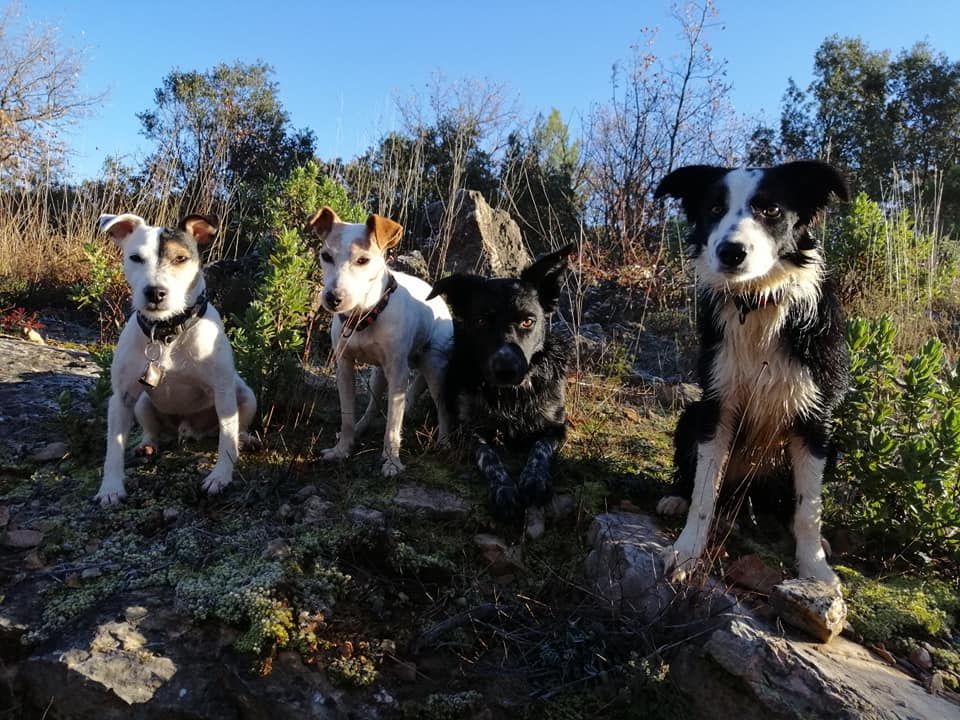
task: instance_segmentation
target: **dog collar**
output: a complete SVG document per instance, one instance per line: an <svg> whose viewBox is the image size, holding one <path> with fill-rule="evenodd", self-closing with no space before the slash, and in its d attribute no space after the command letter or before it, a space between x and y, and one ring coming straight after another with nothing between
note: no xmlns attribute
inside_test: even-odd
<svg viewBox="0 0 960 720"><path fill-rule="evenodd" d="M203 316L207 310L208 302L205 293L201 293L194 304L182 312L168 319L160 321L152 321L144 317L141 312L137 310L137 322L142 331L150 340L168 344L174 340L179 334L193 325L192 321Z"/></svg>
<svg viewBox="0 0 960 720"><path fill-rule="evenodd" d="M768 295L751 295L733 295L732 298L739 315L740 324L744 324L747 315L753 311L771 305L776 304L776 298Z"/></svg>
<svg viewBox="0 0 960 720"><path fill-rule="evenodd" d="M341 313L339 316L342 323L342 332L346 332L351 333L361 331L371 326L388 305L391 295L398 287L397 280L393 274L389 273L387 286L383 294L375 306L365 313L355 314L345 314Z"/></svg>

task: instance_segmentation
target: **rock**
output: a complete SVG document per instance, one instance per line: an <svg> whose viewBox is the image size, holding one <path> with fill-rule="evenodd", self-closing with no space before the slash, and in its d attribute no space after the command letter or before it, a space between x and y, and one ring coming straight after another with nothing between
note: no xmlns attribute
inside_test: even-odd
<svg viewBox="0 0 960 720"><path fill-rule="evenodd" d="M743 555L732 563L727 569L724 576L727 581L736 585L765 594L770 594L774 587L783 580L783 574L780 570L767 565L757 554Z"/></svg>
<svg viewBox="0 0 960 720"><path fill-rule="evenodd" d="M386 526L385 517L383 512L363 506L355 506L347 511L347 517L353 524L366 526L378 529L384 529Z"/></svg>
<svg viewBox="0 0 960 720"><path fill-rule="evenodd" d="M0 506L0 528L5 528L9 524L10 516L10 509L6 506Z"/></svg>
<svg viewBox="0 0 960 720"><path fill-rule="evenodd" d="M400 272L417 277L427 282L432 280L427 262L419 250L413 250L412 252L396 256L390 263L391 268Z"/></svg>
<svg viewBox="0 0 960 720"><path fill-rule="evenodd" d="M770 599L770 604L783 621L808 633L822 642L828 642L842 631L846 617L846 605L838 589L822 582L808 579L786 580L773 588Z"/></svg>
<svg viewBox="0 0 960 720"><path fill-rule="evenodd" d="M529 507L526 512L525 525L525 534L532 540L537 540L545 533L545 514L543 508L533 507Z"/></svg>
<svg viewBox="0 0 960 720"><path fill-rule="evenodd" d="M276 538L269 541L261 556L264 559L275 559L280 560L289 556L291 549L287 541L281 538Z"/></svg>
<svg viewBox="0 0 960 720"><path fill-rule="evenodd" d="M164 521L170 522L176 521L179 516L179 510L174 507L168 507L163 510L162 516Z"/></svg>
<svg viewBox="0 0 960 720"><path fill-rule="evenodd" d="M395 667L395 671L399 679L411 683L416 681L417 677L417 666L414 662L404 661L397 661Z"/></svg>
<svg viewBox="0 0 960 720"><path fill-rule="evenodd" d="M33 571L43 569L46 565L45 559L41 553L35 548L27 552L23 559L23 564L26 569Z"/></svg>
<svg viewBox="0 0 960 720"><path fill-rule="evenodd" d="M82 570L80 576L81 580L90 580L95 579L99 577L103 574L100 568L96 567L90 567Z"/></svg>
<svg viewBox="0 0 960 720"><path fill-rule="evenodd" d="M522 560L522 548L518 546L510 546L501 538L488 534L479 534L474 537L474 541L487 563L489 574L495 578L512 578L515 573L525 569Z"/></svg>
<svg viewBox="0 0 960 720"><path fill-rule="evenodd" d="M561 521L573 515L576 505L575 499L571 495L563 494L555 494L550 501L545 507L547 517L551 522L556 523Z"/></svg>
<svg viewBox="0 0 960 720"><path fill-rule="evenodd" d="M57 441L48 444L33 452L28 458L29 462L40 463L61 460L67 453L69 448L67 442Z"/></svg>
<svg viewBox="0 0 960 720"><path fill-rule="evenodd" d="M316 495L312 495L305 500L303 504L303 522L312 525L320 525L327 524L334 514L335 507L334 503L324 500Z"/></svg>
<svg viewBox="0 0 960 720"><path fill-rule="evenodd" d="M779 637L774 630L750 619L733 619L711 633L705 645L684 644L671 660L670 667L676 688L685 694L693 707L692 717L715 718L736 718L740 720L801 720L807 718L828 718L840 720L899 720L904 718L933 719L957 717L957 708L944 699L929 695L906 675L875 660L866 649L839 636L829 644L816 644Z"/></svg>
<svg viewBox="0 0 960 720"><path fill-rule="evenodd" d="M394 505L406 511L424 516L433 519L457 519L466 517L470 511L470 505L460 496L450 492L434 488L428 488L415 483L405 482L398 489L397 494L393 500Z"/></svg>
<svg viewBox="0 0 960 720"><path fill-rule="evenodd" d="M292 499L296 502L303 503L312 496L315 496L317 492L317 486L311 483L302 487L294 494Z"/></svg>
<svg viewBox="0 0 960 720"><path fill-rule="evenodd" d="M600 596L618 612L638 615L643 621L653 621L669 604L675 594L664 581L661 554L672 543L661 531L655 520L651 516L641 513L611 512L596 516L586 536L590 550L585 561L585 574L594 584Z"/></svg>
<svg viewBox="0 0 960 720"><path fill-rule="evenodd" d="M931 670L933 666L932 658L930 652L922 646L917 645L911 651L909 657L910 662L915 666L923 670Z"/></svg>
<svg viewBox="0 0 960 720"><path fill-rule="evenodd" d="M36 530L26 529L7 530L0 538L0 544L13 548L24 549L36 547L42 543L44 536L42 532Z"/></svg>
<svg viewBox="0 0 960 720"><path fill-rule="evenodd" d="M432 233L433 246L428 254L430 276L436 278L455 272L464 272L497 277L516 276L530 261L519 227L506 211L493 209L478 191L460 189L456 194L451 207L447 207L443 201L434 202L427 207L426 213Z"/></svg>
<svg viewBox="0 0 960 720"><path fill-rule="evenodd" d="M45 341L39 332L32 328L24 327L23 332L24 338L29 342L41 345L46 345Z"/></svg>
<svg viewBox="0 0 960 720"><path fill-rule="evenodd" d="M691 383L682 383L673 384L667 383L657 384L656 393L657 400L661 406L670 409L682 409L701 399L702 391L698 385Z"/></svg>
<svg viewBox="0 0 960 720"><path fill-rule="evenodd" d="M278 509L278 516L282 519L289 518L293 511L292 506L288 503L282 503Z"/></svg>

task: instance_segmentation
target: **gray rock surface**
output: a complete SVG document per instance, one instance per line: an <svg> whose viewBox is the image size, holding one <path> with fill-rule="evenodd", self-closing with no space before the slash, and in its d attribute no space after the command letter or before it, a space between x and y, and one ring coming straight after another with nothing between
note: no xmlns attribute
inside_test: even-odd
<svg viewBox="0 0 960 720"><path fill-rule="evenodd" d="M846 616L846 604L838 591L824 583L807 579L795 579L784 581L773 588L770 598L770 605L785 622L806 632L821 642L828 642L842 632Z"/></svg>
<svg viewBox="0 0 960 720"><path fill-rule="evenodd" d="M426 252L431 276L436 278L455 272L464 272L501 277L515 275L531 261L519 226L506 211L493 209L478 191L460 189L448 208L444 202L434 202L426 209L431 232L431 247Z"/></svg>
<svg viewBox="0 0 960 720"><path fill-rule="evenodd" d="M393 505L407 512L418 514L433 519L451 519L467 517L471 509L470 504L460 496L448 491L434 488L430 488L411 482L401 484L393 501Z"/></svg>

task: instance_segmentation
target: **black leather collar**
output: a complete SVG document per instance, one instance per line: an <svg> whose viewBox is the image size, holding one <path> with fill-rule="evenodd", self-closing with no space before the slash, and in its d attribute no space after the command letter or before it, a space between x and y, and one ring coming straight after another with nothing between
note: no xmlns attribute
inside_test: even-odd
<svg viewBox="0 0 960 720"><path fill-rule="evenodd" d="M364 330L372 325L388 305L391 295L399 287L394 274L389 273L388 284L383 294L375 306L367 312L361 313L339 314L342 324L341 333L347 335Z"/></svg>
<svg viewBox="0 0 960 720"><path fill-rule="evenodd" d="M137 321L139 326L148 339L166 344L172 342L179 334L193 325L195 319L203 316L208 306L208 302L205 293L201 293L194 304L182 312L170 318L160 321L155 321L145 318L141 312L137 311Z"/></svg>

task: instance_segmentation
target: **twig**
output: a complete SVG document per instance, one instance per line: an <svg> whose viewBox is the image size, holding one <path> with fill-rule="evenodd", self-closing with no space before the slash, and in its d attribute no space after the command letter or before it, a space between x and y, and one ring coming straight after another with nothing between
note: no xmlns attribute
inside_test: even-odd
<svg viewBox="0 0 960 720"><path fill-rule="evenodd" d="M425 646L433 644L446 633L461 626L478 621L486 621L492 619L502 610L502 606L495 603L486 603L453 616L433 626L420 634L411 641L408 646L408 652L412 655L417 655Z"/></svg>

